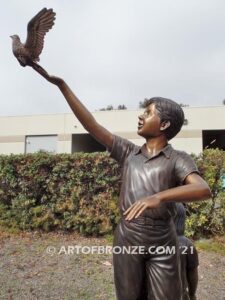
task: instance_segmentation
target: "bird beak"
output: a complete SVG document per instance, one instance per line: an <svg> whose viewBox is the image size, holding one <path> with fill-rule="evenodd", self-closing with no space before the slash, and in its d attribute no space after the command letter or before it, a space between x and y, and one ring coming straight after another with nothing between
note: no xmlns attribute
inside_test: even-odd
<svg viewBox="0 0 225 300"><path fill-rule="evenodd" d="M13 36L10 36L11 39Z"/></svg>

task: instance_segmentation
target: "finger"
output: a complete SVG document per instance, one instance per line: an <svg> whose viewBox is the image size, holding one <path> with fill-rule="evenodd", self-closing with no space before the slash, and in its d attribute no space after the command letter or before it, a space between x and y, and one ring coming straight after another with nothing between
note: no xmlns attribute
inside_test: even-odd
<svg viewBox="0 0 225 300"><path fill-rule="evenodd" d="M124 215L128 214L131 210L133 207L137 205L137 203L135 203L131 205L123 214Z"/></svg>
<svg viewBox="0 0 225 300"><path fill-rule="evenodd" d="M36 65L33 65L32 68L41 75L45 78L48 79L49 76L47 72L43 69Z"/></svg>
<svg viewBox="0 0 225 300"><path fill-rule="evenodd" d="M136 215L135 218L138 218L146 208L146 205L142 207Z"/></svg>
<svg viewBox="0 0 225 300"><path fill-rule="evenodd" d="M143 203L139 203L141 204L135 205L137 206L133 208L127 216L126 219L129 220L133 219L136 215L142 208L144 204Z"/></svg>
<svg viewBox="0 0 225 300"><path fill-rule="evenodd" d="M141 214L146 208L146 204L142 204L136 211L134 215L133 214L132 218L138 218Z"/></svg>
<svg viewBox="0 0 225 300"><path fill-rule="evenodd" d="M137 204L133 205L129 211L128 213L127 211L126 218L124 219L129 219L137 209L140 205L140 203L135 203Z"/></svg>

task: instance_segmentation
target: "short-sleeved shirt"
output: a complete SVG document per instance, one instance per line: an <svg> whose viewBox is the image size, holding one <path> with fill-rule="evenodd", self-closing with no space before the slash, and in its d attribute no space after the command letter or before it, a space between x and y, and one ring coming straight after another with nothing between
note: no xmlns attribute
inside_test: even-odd
<svg viewBox="0 0 225 300"><path fill-rule="evenodd" d="M169 144L155 155L152 158L147 151L145 144L141 147L136 145L129 141L114 134L113 146L110 155L113 158L122 166L122 182L119 199L121 213L125 212L130 206L137 201L168 189L182 185L186 177L193 172L199 172L192 158L186 152L174 150L170 144ZM163 202L159 208L151 209L146 209L141 216L149 217L156 219L167 219L175 214L175 204L172 202Z"/></svg>

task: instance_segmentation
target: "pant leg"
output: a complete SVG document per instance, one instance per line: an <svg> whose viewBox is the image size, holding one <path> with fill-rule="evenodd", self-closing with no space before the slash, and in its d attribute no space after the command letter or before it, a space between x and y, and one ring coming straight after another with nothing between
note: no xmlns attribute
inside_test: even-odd
<svg viewBox="0 0 225 300"><path fill-rule="evenodd" d="M174 255L165 255L159 254L155 255L149 254L114 254L113 258L115 286L118 300L181 300L181 284L179 268L179 256L176 250ZM174 225L172 221L164 226L141 225L130 222L122 221L117 227L114 238L114 246L126 247L131 246L144 246L147 248L151 246L161 246L165 247L169 246L174 247L178 245Z"/></svg>
<svg viewBox="0 0 225 300"><path fill-rule="evenodd" d="M181 291L181 281L179 269L179 262L176 257L176 254L171 254L169 255L162 255L158 256L158 255L151 257L146 263L147 282L148 296L149 300L182 300Z"/></svg>
<svg viewBox="0 0 225 300"><path fill-rule="evenodd" d="M163 230L160 232L164 233L164 237L161 241L160 248L164 249L164 253L157 253L156 251L151 255L146 263L147 284L148 294L148 300L182 300L182 287L180 271L179 247L175 229L172 222L167 230Z"/></svg>
<svg viewBox="0 0 225 300"><path fill-rule="evenodd" d="M145 270L145 261L142 254L131 254L123 253L117 254L113 253L114 277L115 286L117 298L117 300L147 300L146 290L145 285L146 280L145 279L146 275ZM124 231L120 223L117 227L114 237L114 248L121 249L132 245L124 238Z"/></svg>

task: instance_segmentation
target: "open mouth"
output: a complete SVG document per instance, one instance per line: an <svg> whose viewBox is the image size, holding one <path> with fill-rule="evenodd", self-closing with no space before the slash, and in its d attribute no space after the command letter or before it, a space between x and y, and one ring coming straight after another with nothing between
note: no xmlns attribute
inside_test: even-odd
<svg viewBox="0 0 225 300"><path fill-rule="evenodd" d="M138 122L138 129L141 129L142 128L144 124L142 122Z"/></svg>

